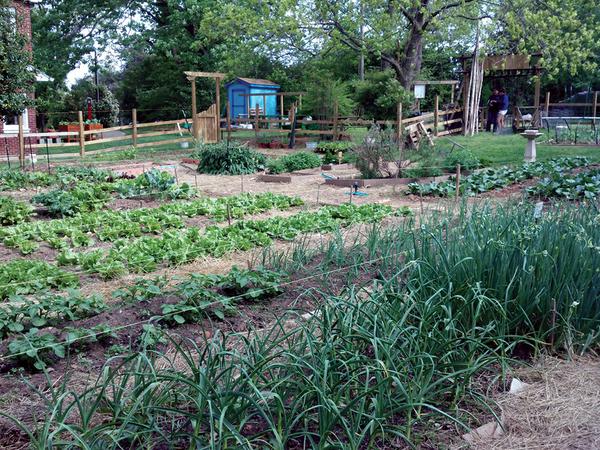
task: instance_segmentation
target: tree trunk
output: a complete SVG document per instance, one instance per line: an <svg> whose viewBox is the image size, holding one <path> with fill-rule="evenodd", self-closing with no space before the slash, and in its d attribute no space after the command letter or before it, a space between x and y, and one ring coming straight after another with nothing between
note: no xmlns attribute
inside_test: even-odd
<svg viewBox="0 0 600 450"><path fill-rule="evenodd" d="M422 64L422 53L423 33L422 28L418 25L412 25L408 38L402 50L400 55L383 54L382 58L386 64L392 67L396 74L397 79L406 90L411 89L413 83L416 77L420 72Z"/></svg>

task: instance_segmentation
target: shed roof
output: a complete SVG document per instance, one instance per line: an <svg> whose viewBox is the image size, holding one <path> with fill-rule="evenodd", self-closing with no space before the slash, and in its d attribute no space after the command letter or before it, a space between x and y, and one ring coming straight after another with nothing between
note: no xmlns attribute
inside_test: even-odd
<svg viewBox="0 0 600 450"><path fill-rule="evenodd" d="M236 81L240 81L247 84L251 85L255 85L270 86L276 88L280 87L279 86L278 84L273 82L269 80L263 79L248 78L242 77L238 77L226 84L229 85L235 83Z"/></svg>

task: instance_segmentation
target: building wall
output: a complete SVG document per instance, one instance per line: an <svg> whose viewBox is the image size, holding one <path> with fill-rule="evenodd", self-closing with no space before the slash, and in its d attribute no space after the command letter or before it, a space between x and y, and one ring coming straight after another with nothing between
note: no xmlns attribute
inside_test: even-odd
<svg viewBox="0 0 600 450"><path fill-rule="evenodd" d="M12 0L11 6L15 8L17 17L17 23L21 33L25 34L28 38L27 49L32 52L32 43L31 12L31 8L28 2ZM4 124L0 122L0 134L2 134L0 141L0 154L5 156L7 147L10 154L14 155L18 154L18 139L14 132L5 132L4 128ZM36 132L36 112L33 107L28 110L28 118L29 132L33 133ZM38 139L32 139L32 143L36 143ZM29 144L28 139L26 139L26 147ZM29 154L29 148L27 148L25 153ZM30 94L31 98L34 97L33 93Z"/></svg>

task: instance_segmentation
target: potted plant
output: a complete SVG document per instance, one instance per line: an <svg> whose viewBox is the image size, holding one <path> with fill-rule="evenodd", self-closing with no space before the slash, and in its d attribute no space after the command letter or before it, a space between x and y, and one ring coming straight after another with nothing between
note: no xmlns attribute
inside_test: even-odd
<svg viewBox="0 0 600 450"><path fill-rule="evenodd" d="M257 142L258 148L265 149L271 148L271 137L267 136L260 136L257 138Z"/></svg>
<svg viewBox="0 0 600 450"><path fill-rule="evenodd" d="M103 129L103 126L98 119L89 119L84 122L84 130L88 131L95 130L99 130ZM96 136L95 134L92 134L88 135L88 140L93 140L97 137Z"/></svg>

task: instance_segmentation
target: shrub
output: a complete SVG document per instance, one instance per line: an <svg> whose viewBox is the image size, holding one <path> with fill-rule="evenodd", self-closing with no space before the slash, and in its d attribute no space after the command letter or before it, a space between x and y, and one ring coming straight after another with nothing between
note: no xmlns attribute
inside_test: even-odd
<svg viewBox="0 0 600 450"><path fill-rule="evenodd" d="M391 129L383 130L378 126L373 126L369 131L362 145L356 151L356 167L360 171L363 178L381 178L392 177L395 172L391 169L389 163L394 163L398 169L402 160L395 136L395 132Z"/></svg>
<svg viewBox="0 0 600 450"><path fill-rule="evenodd" d="M333 142L319 142L315 152L322 153L332 153L337 155L340 151L344 153L352 150L355 146L353 142L347 141L337 141Z"/></svg>
<svg viewBox="0 0 600 450"><path fill-rule="evenodd" d="M29 205L23 202L15 200L9 197L0 197L0 225L12 225L28 221L34 209Z"/></svg>
<svg viewBox="0 0 600 450"><path fill-rule="evenodd" d="M444 168L450 171L455 170L457 164L460 164L462 169L468 170L472 170L477 168L481 166L480 160L476 157L472 151L468 149L460 149L449 154L445 159L443 163Z"/></svg>
<svg viewBox="0 0 600 450"><path fill-rule="evenodd" d="M193 156L200 160L197 171L201 173L220 175L232 175L251 174L263 169L266 162L266 157L262 154L242 145L231 145L224 142L217 144L200 144Z"/></svg>
<svg viewBox="0 0 600 450"><path fill-rule="evenodd" d="M319 167L321 164L321 158L313 152L298 152L293 154L283 156L275 160L270 160L267 166L270 173L275 173L291 172L304 169Z"/></svg>

